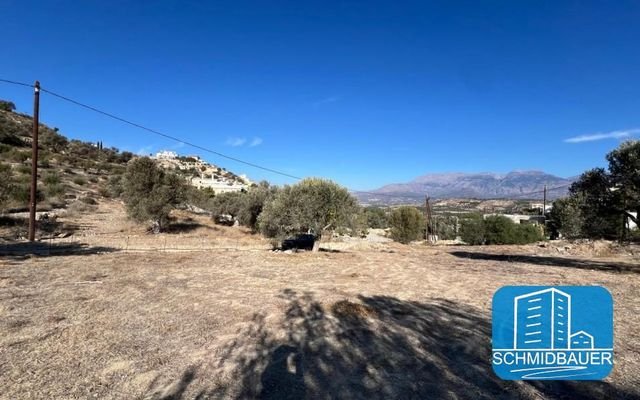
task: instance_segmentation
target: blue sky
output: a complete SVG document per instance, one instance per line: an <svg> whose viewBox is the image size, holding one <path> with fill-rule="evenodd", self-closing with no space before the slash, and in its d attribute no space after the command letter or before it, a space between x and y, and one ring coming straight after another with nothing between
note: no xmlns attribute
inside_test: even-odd
<svg viewBox="0 0 640 400"><path fill-rule="evenodd" d="M326 176L354 189L367 189L429 173L452 171L476 172L539 169L567 177L605 163L604 155L626 138L640 135L639 95L640 91L640 1L451 1L381 2L375 1L265 2L106 1L102 2L4 0L0 4L0 21L4 34L0 78L31 82L38 78L44 87L134 121L230 155L299 176ZM71 137L92 140L136 152L176 149L182 153L200 153L45 95L42 99L41 119ZM208 160L253 178L285 183L292 180L204 154ZM12 99L21 111L31 113L31 90L0 83L0 98Z"/></svg>

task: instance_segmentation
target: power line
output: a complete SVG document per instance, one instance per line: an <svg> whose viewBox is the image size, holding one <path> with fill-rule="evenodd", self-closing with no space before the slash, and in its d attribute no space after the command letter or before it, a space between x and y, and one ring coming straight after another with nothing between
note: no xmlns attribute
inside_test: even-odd
<svg viewBox="0 0 640 400"><path fill-rule="evenodd" d="M163 137L224 158L266 171L298 180L304 179L303 178L266 167L230 156L221 153L167 134L147 127L86 104L85 104L41 87L41 91L49 94L60 99L124 123L149 132ZM351 191L354 193L360 193L378 196L397 197L397 195L378 193L363 191ZM33 85L10 80L0 79L1 82L30 87L33 87ZM413 197L411 196L401 196L404 197Z"/></svg>
<svg viewBox="0 0 640 400"><path fill-rule="evenodd" d="M123 118L64 96L49 90L43 88L42 91L63 100L111 118L146 131L191 147L240 163L246 165L283 176L299 180L303 179L303 178L254 163L242 160L196 144L183 140L179 138L128 120Z"/></svg>
<svg viewBox="0 0 640 400"><path fill-rule="evenodd" d="M124 123L157 135L174 141L218 156L246 165L269 172L294 179L298 180L302 180L303 178L254 163L242 160L196 144L183 140L179 138L128 120L86 104L41 87L41 91L49 94L60 99ZM351 191L355 193L367 194L375 196L409 198L422 198L423 194L405 194L401 195L363 191ZM507 197L503 197L493 198L493 200L522 198L524 196L544 193L544 190L518 194ZM33 87L35 85L16 81L4 79L0 79L1 82L28 87ZM549 191L560 189L568 186L571 184L567 184L547 189Z"/></svg>
<svg viewBox="0 0 640 400"><path fill-rule="evenodd" d="M11 84L23 86L30 87L35 87L33 86L35 85L31 84L20 82L9 80L4 79L0 79L0 82L10 83Z"/></svg>
<svg viewBox="0 0 640 400"><path fill-rule="evenodd" d="M40 89L44 92L71 103L98 113L152 133L201 150L250 166L298 180L302 180L303 178L253 163L229 156L193 143L188 142L178 138L125 119L115 115L96 108L72 99L46 89ZM362 191L354 191L354 193L360 193L392 197L398 197L391 194L385 194Z"/></svg>
<svg viewBox="0 0 640 400"><path fill-rule="evenodd" d="M41 88L41 91L49 94L60 99L116 120L157 135L177 142L218 156L227 159L246 165L269 172L298 180L304 179L303 178L254 163L242 160L196 144L183 140L179 138L159 131L131 121L108 112L99 109L81 102L59 94L45 88ZM0 79L1 83L2 82L29 87L33 87L33 85L25 83L4 79Z"/></svg>
<svg viewBox="0 0 640 400"><path fill-rule="evenodd" d="M41 87L41 91L68 102L124 123L160 136L222 157L228 159L273 173L299 180L303 178L279 171L253 163L238 159L204 147L193 143L188 142L178 138L156 130L128 120L110 113L59 94ZM4 82L17 85L32 87L34 85L5 79L0 79L0 82ZM364 191L352 191L355 193L360 193L374 195L396 197L396 195L376 193Z"/></svg>

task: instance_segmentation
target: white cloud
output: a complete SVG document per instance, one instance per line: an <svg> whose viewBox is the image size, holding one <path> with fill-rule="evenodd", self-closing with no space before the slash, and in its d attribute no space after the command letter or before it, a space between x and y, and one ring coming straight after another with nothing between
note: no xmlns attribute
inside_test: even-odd
<svg viewBox="0 0 640 400"><path fill-rule="evenodd" d="M603 133L586 134L569 138L564 140L564 142L569 143L578 143L594 141L610 139L622 139L627 138L638 133L640 133L640 129L635 128L633 129L615 131Z"/></svg>
<svg viewBox="0 0 640 400"><path fill-rule="evenodd" d="M226 143L228 146L237 147L245 146L246 145L250 147L254 147L259 145L263 143L263 139L259 137L253 137L250 141L246 138L242 137L231 137L226 140Z"/></svg>
<svg viewBox="0 0 640 400"><path fill-rule="evenodd" d="M242 146L246 143L246 139L244 138L235 137L231 138L228 138L226 142L226 144L233 147L237 147Z"/></svg>
<svg viewBox="0 0 640 400"><path fill-rule="evenodd" d="M317 108L318 107L323 106L321 105L337 102L339 99L339 97L335 96L330 96L332 97L327 97L319 100L313 103L313 106Z"/></svg>

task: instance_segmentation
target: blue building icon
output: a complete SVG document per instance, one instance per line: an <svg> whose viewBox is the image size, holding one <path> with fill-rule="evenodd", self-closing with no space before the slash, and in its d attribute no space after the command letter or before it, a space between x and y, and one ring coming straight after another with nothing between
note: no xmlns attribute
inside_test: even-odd
<svg viewBox="0 0 640 400"><path fill-rule="evenodd" d="M549 288L514 297L514 349L569 349L571 332L571 295L555 288Z"/></svg>

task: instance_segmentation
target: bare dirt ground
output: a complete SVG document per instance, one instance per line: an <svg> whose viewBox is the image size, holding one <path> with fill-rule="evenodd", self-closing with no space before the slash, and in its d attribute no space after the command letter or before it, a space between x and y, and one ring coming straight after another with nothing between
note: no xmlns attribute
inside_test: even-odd
<svg viewBox="0 0 640 400"><path fill-rule="evenodd" d="M36 249L13 243L1 244L0 275L0 397L8 399L37 398L175 399L238 398L285 399L310 398L370 399L374 398L519 399L640 399L640 262L632 249L592 254L576 245L486 247L402 245L377 241L361 243L342 242L326 244L333 251L293 253L271 252L268 242L239 228L212 226L206 218L179 213L172 233L152 236L127 222L120 204L101 204L97 213L70 216L77 228L71 237L46 241ZM490 366L491 296L500 286L518 284L545 285L605 285L615 299L615 368L605 382L506 382L495 377ZM19 255L28 249L41 255Z"/></svg>

